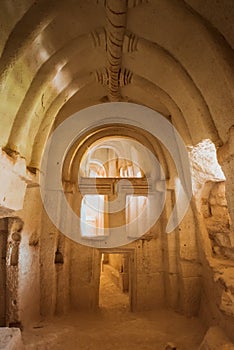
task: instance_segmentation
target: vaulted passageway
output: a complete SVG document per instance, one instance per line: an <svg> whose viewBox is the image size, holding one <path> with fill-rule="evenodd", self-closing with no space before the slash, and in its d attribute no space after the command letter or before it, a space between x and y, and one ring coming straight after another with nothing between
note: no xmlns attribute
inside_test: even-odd
<svg viewBox="0 0 234 350"><path fill-rule="evenodd" d="M167 342L175 342L178 349L224 349L234 342L234 110L233 87L234 8L233 1L191 0L66 0L2 0L0 6L1 35L0 40L0 337L0 344L10 337L3 332L14 332L15 349L21 349L21 330L26 349L34 349L36 345L53 349L68 348L95 349L166 348ZM103 337L109 336L103 348Z"/></svg>

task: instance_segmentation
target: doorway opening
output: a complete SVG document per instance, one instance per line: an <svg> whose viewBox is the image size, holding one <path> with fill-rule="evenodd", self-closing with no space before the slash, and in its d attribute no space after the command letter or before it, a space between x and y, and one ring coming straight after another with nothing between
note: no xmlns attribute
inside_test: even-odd
<svg viewBox="0 0 234 350"><path fill-rule="evenodd" d="M101 252L101 269L100 276L99 299L99 307L105 309L117 309L121 310L132 311L132 298L131 265L130 255L128 252L124 253L107 253Z"/></svg>

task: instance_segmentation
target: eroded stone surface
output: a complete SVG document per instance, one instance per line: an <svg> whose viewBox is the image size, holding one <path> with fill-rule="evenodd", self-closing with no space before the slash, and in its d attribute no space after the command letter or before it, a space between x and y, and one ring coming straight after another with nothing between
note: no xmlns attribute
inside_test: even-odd
<svg viewBox="0 0 234 350"><path fill-rule="evenodd" d="M225 182L220 182L214 183L210 182L205 185L206 187L202 194L201 203L201 210L203 214L206 227L213 246L213 253L217 256L222 256L227 258L234 259L234 237L231 230L231 221L227 204L226 197Z"/></svg>
<svg viewBox="0 0 234 350"><path fill-rule="evenodd" d="M21 333L19 329L17 328L0 328L0 349L3 350L23 350L25 349L22 342L21 337Z"/></svg>
<svg viewBox="0 0 234 350"><path fill-rule="evenodd" d="M234 344L231 343L220 328L218 327L211 327L207 332L201 345L199 348L199 350L233 350L234 348Z"/></svg>

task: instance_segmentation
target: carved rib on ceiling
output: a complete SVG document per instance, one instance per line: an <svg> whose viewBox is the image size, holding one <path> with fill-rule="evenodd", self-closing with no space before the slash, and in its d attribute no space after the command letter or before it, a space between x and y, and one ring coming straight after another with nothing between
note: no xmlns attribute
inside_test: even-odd
<svg viewBox="0 0 234 350"><path fill-rule="evenodd" d="M55 0L51 1L43 0L42 1L33 3L31 7L25 14L18 22L11 33L6 43L1 57L0 66L0 92L4 87L4 83L10 69L14 69L14 64L23 54L28 47L29 43L33 41L52 21L57 15L60 9L61 3L62 5L62 0L57 1Z"/></svg>
<svg viewBox="0 0 234 350"><path fill-rule="evenodd" d="M152 55L159 54L159 56L164 55L168 55L165 50L162 50L162 48L158 48L160 52L156 49L158 46L147 41L141 38L137 38L133 33L126 33L124 38L122 50L127 52L142 51L142 47L145 49L151 52ZM125 86L130 83L131 83L132 79L132 73L126 69L120 68L118 75L118 90L120 91L120 86ZM109 86L109 72L107 68L103 68L95 71L96 80L100 83L105 86ZM178 78L186 78L187 83L188 87L188 94L191 89L194 90L192 87L193 83L192 81L189 81L188 76L183 74L183 70L179 63L175 61L173 57L169 59L174 61L173 66L175 66L176 70L179 73ZM193 115L190 111L186 110L189 117ZM168 61L168 57L164 57L164 63ZM157 62L158 60L155 55L154 61ZM165 72L169 73L169 70L165 68ZM153 81L152 83L157 85L157 82ZM51 121L55 117L53 114ZM58 110L63 107L62 104ZM66 104L66 100L63 104L64 105ZM136 82L134 79L134 85ZM71 99L69 97L67 100ZM76 92L79 93L79 90ZM179 107L178 100L177 102ZM168 80L167 78L164 79ZM98 40L95 41L98 42Z"/></svg>
<svg viewBox="0 0 234 350"><path fill-rule="evenodd" d="M123 96L127 94L131 101L141 104L143 99L145 105L150 108L158 110L155 106L155 102L159 101L168 111L168 115L166 117L172 121L172 123L176 128L182 137L186 144L193 144L193 139L185 117L181 110L169 94L161 88L155 84L142 77L141 77L134 73L132 76L132 83L131 88L125 87L123 90ZM138 99L137 96L141 96L141 99ZM170 118L168 118L169 114Z"/></svg>
<svg viewBox="0 0 234 350"><path fill-rule="evenodd" d="M133 8L139 5L141 5L149 2L149 0L128 0L128 6L129 8Z"/></svg>
<svg viewBox="0 0 234 350"><path fill-rule="evenodd" d="M108 81L108 97L110 101L121 101L120 87L130 83L131 79L131 75L129 71L125 71L125 69L121 69L122 57L123 46L124 42L124 37L126 32L127 14L127 9L149 2L148 0L105 0L106 14L106 23L107 41ZM134 34L133 37L129 36L128 48L128 52L135 50L136 43ZM98 80L102 83L102 79Z"/></svg>
<svg viewBox="0 0 234 350"><path fill-rule="evenodd" d="M199 118L204 132L208 131L210 138L219 145L220 139L217 130L215 126L208 106L201 92L189 73L181 63L166 50L164 48L157 44L135 35L134 33L126 32L123 44L123 53L137 52L131 64L126 67L127 69L131 68L134 74L136 73L143 78L159 86L170 95L170 97L175 99L176 104L180 107L185 117L189 122L190 126L194 124L193 129L196 129L196 122ZM158 74L149 74L147 77L148 66L144 66L139 64L143 60L142 55L142 51L151 58L148 62L155 62L154 69L151 70L151 73L157 70ZM178 101L178 92L175 88L173 92L173 84L171 84L171 78L173 74L176 82L186 89L184 92L186 99L180 96ZM191 107L191 111L186 115L187 106L182 107L182 101L190 101L189 107ZM195 143L199 141L199 135L197 139ZM138 71L135 70L137 66Z"/></svg>
<svg viewBox="0 0 234 350"><path fill-rule="evenodd" d="M49 135L51 128L56 117L60 110L67 101L76 93L94 82L95 82L95 74L91 74L81 77L79 76L74 78L70 84L55 98L46 111L42 120L39 126L37 133L33 139L32 149L32 155L28 154L28 159L31 157L30 167L40 168L39 166L44 145Z"/></svg>
<svg viewBox="0 0 234 350"><path fill-rule="evenodd" d="M109 71L104 66L104 68L96 70L95 74L96 80L96 81L104 86L108 86L109 88L110 83L110 79L111 79ZM118 75L118 86L121 87L125 86L131 83L132 79L132 72L129 70L124 68L120 68Z"/></svg>
<svg viewBox="0 0 234 350"><path fill-rule="evenodd" d="M110 22L106 27L106 35L103 36L105 40L100 39L99 35L95 32L91 35L93 40L94 47L100 46L100 40L101 40L101 46L110 51L111 46L113 43L111 42L106 45L106 39L108 32L109 34L108 40L112 39L110 28L115 32L121 29L121 41L117 43L121 49L119 49L121 54L117 61L119 69L115 73L114 75L112 71L109 79L110 67L109 63L106 68L107 70L107 74L102 72L102 68L97 71L95 75L97 80L104 86L109 86L109 98L113 98L111 94L113 87L109 82L114 82L114 93L116 93L117 91L117 101L121 96L121 95L129 97L121 88L122 87L131 90L131 95L133 96L132 90L137 84L137 80L134 76L132 79L132 73L130 73L130 70L136 74L141 78L147 80L155 86L157 85L171 97L173 98L173 95L171 93L171 88L167 91L165 87L162 83L161 85L156 72L155 76L153 79L154 70L158 68L153 69L151 76L148 72L148 67L146 66L144 71L143 69L144 67L141 62L144 62L144 55L142 55L142 52L150 51L152 60L156 63L158 59L158 54L154 48L158 45L148 42L152 45L152 49L148 50L148 45L146 41L142 42L140 38L140 44L139 40L135 34L126 32L124 24L121 28L110 26ZM47 16L42 15L43 9L45 4L47 4L48 0L40 0L36 6L38 10L38 12L32 8L29 9L30 13L29 15L25 14L17 23L12 33L9 37L2 57L0 71L2 67L8 68L11 75L11 69L15 69L15 64L19 57L25 53L25 49L27 45L30 47L30 42L32 42L37 35L38 32L46 32L50 33L53 28L52 24L48 26L54 18L60 12L59 7L62 1L57 1L55 7L55 1L51 0L49 6L51 5L50 10L47 9ZM197 73L194 68L181 59L180 55L173 51L169 45L166 52L172 54L179 65L187 72L192 79L191 84L186 85L185 95L174 102L180 110L181 108L181 99L188 100L188 106L183 110L182 108L181 112L188 121L189 126L192 130L194 128L191 127L190 118L192 118L194 122L198 119L203 119L202 115L204 115L204 119L208 120L208 130L213 129L216 134L215 128L209 121L210 117L206 111L207 108L205 107L203 102L207 102L208 108L214 107L218 106L216 109L219 111L220 110L219 106L218 102L222 100L225 93L228 92L227 89L220 89L221 93L223 91L222 99L216 99L209 100L206 95L210 90L212 96L212 85L210 82L210 89L205 89L203 85L199 75L196 76ZM37 120L39 125L43 125L42 119L47 110L50 111L50 104L53 104L53 101L56 100L55 91L53 91L53 85L52 88L48 85L45 91L43 89L47 84L42 75L38 75L41 68L40 68L38 63L37 69L36 67L33 72L37 75L31 74L31 77L34 77L29 84L30 87L28 91L25 88L22 92L19 99L15 98L9 99L8 95L4 92L3 99L7 98L9 100L9 104L16 106L14 115L17 115L15 124L20 114L23 118L26 111L29 118L31 118L30 111L35 110L40 117L40 118L34 120L30 120L26 127L25 126L23 120L19 123L21 128L25 128L23 129L28 131L27 126L32 121L33 124ZM124 17L126 22L127 9L139 5L143 4L142 9L142 14L151 6L150 2L147 6L147 1L141 0L129 0L127 2L120 0L110 0L106 2L103 0L98 1L100 2L104 2L105 6L109 3L109 4L113 4L114 12L107 16L121 19L120 24ZM192 102L191 99L190 87L194 84L194 88L202 90L200 92L201 97L197 98L197 94L194 94L195 97ZM5 114L3 112L0 117L5 119L2 124L3 125L8 123L10 125L12 121L10 112ZM46 90L49 96L45 102L44 100L45 109L46 110L42 111L40 104L41 97ZM145 101L145 97L143 98L142 96L146 96L144 89L145 85L142 82L142 89L143 93L139 95L139 102L141 103ZM138 34L146 37L153 42L158 42L157 37L146 36L143 30L143 33L139 32ZM73 67L69 67L72 76L71 80L76 76L77 72L73 65ZM90 71L95 70L100 67L104 66L103 61L101 64L97 64L96 67L89 67ZM27 143L27 131L24 136L23 134L21 140L22 142L18 144ZM122 66L121 59L123 53L126 54L126 60L123 68ZM197 112L190 113L190 111L194 105L198 106ZM67 102L70 98L69 94L66 95L69 97L64 99L63 103L66 107ZM129 10L129 15L130 19L134 12L139 10L137 9L135 10ZM92 86L89 92L87 88L87 97L93 94ZM57 49L59 53L57 41L55 41L54 49L53 54ZM104 88L100 86L101 93L104 92L102 96L107 96ZM119 6L123 6L126 11L121 14ZM135 58L132 60L128 59L127 53L134 53L130 56ZM40 89L38 91L42 93L40 97L38 93L38 98L37 99L36 88ZM53 67L53 63L51 67L53 72L48 71L52 78L53 79L52 75L54 74ZM135 66L135 60L138 60L139 68ZM19 37L20 32L25 34L23 38ZM106 14L112 11L106 7ZM79 95L81 90L78 89L75 94ZM220 84L224 84L226 80L223 82L219 78ZM223 123L220 118L218 126ZM29 146L31 141L32 137L30 135L29 140ZM125 31L125 35L124 38L122 37L123 31ZM223 113L224 117L231 114ZM87 98L82 95L83 92L81 92L81 98ZM137 28L133 27L132 29L137 32ZM67 41L66 50L70 42ZM52 55L48 60L48 63L53 57ZM202 114L200 111L200 104L202 107ZM6 143L4 138L3 146L7 144ZM116 80L114 79L117 75L117 86L116 84ZM190 95L189 99L186 98L187 94ZM30 28L26 26L27 22L30 26ZM166 74L168 74L170 70L166 70ZM69 35L67 40L72 39ZM202 124L206 124L207 122L202 121ZM31 15L31 20L29 24L27 20L29 21ZM94 103L101 101L97 99ZM57 109L53 108L51 110L55 111ZM200 130L195 134L200 134ZM214 139L217 139L216 135L214 135ZM32 52L34 49L31 44ZM224 65L220 64L221 69ZM227 107L231 104L226 103ZM125 85L131 83L131 86ZM64 87L68 93L66 86L64 86ZM83 91L86 89L85 88L80 89ZM204 74L205 77L210 75ZM100 52L99 48L96 52ZM161 63L157 63L158 67ZM226 71L226 67L222 69ZM174 77L174 81L178 78ZM54 114L51 118L55 118ZM135 56L135 51L138 51ZM16 90L19 91L19 86ZM54 6L54 13L53 8L52 3ZM85 99L84 104L87 103ZM17 139L14 140L16 144ZM19 129L16 128L18 133ZM163 49L163 43L161 48ZM210 44L206 46L210 47ZM35 79L35 85L33 84ZM172 82L172 83L174 87L174 82ZM153 99L153 93L151 98ZM21 110L19 113L19 107ZM38 130L38 127L34 129ZM24 23L25 19L27 21ZM61 105L60 109L63 107ZM170 1L167 2L170 4ZM36 83L37 78L38 82ZM214 74L215 78L216 74ZM221 75L217 75L219 77ZM116 96L114 95L114 99ZM202 99L204 100L202 103ZM104 53L103 56L104 59ZM70 62L70 56L69 59ZM7 75L7 69L6 72ZM13 118L13 112L12 115Z"/></svg>
<svg viewBox="0 0 234 350"><path fill-rule="evenodd" d="M26 126L34 117L34 112L38 102L44 94L49 81L52 81L60 69L67 64L68 60L86 50L95 48L99 46L104 46L105 42L105 38L104 29L101 29L75 38L59 50L46 61L40 68L34 78L17 113L11 132L8 143L7 148L17 151L16 146L17 144L21 144L25 136L25 130ZM40 125L40 120L38 120L38 125Z"/></svg>
<svg viewBox="0 0 234 350"><path fill-rule="evenodd" d="M133 8L139 5L141 5L149 2L151 0L127 0L127 7L129 8ZM95 0L98 2L96 3L104 6L106 6L107 0Z"/></svg>
<svg viewBox="0 0 234 350"><path fill-rule="evenodd" d="M136 51L137 51L138 47L138 43L139 39L138 36L133 33L126 31L124 38L123 45L123 52L127 52L130 53Z"/></svg>
<svg viewBox="0 0 234 350"><path fill-rule="evenodd" d="M127 0L106 0L106 17L107 47L107 51L108 71L109 75L108 88L108 97L110 101L118 101L121 99L119 87L119 78L121 67L123 42L126 29L127 13Z"/></svg>

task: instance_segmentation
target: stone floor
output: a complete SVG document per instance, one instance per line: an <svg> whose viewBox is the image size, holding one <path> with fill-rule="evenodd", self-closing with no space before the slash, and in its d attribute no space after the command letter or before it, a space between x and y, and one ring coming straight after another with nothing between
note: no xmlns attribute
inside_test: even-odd
<svg viewBox="0 0 234 350"><path fill-rule="evenodd" d="M132 313L128 311L128 296L120 292L117 287L102 275L102 289L100 295L100 310L95 313L73 313L61 318L57 317L50 322L43 321L33 326L37 328L28 329L23 332L23 339L27 349L40 350L46 349L57 350L67 349L68 350L115 350L119 349L128 350L133 349L138 350L164 350L168 342L172 342L176 345L178 350L197 350L205 334L205 330L199 319L193 318L189 319L170 310L163 309L155 311L142 312Z"/></svg>

